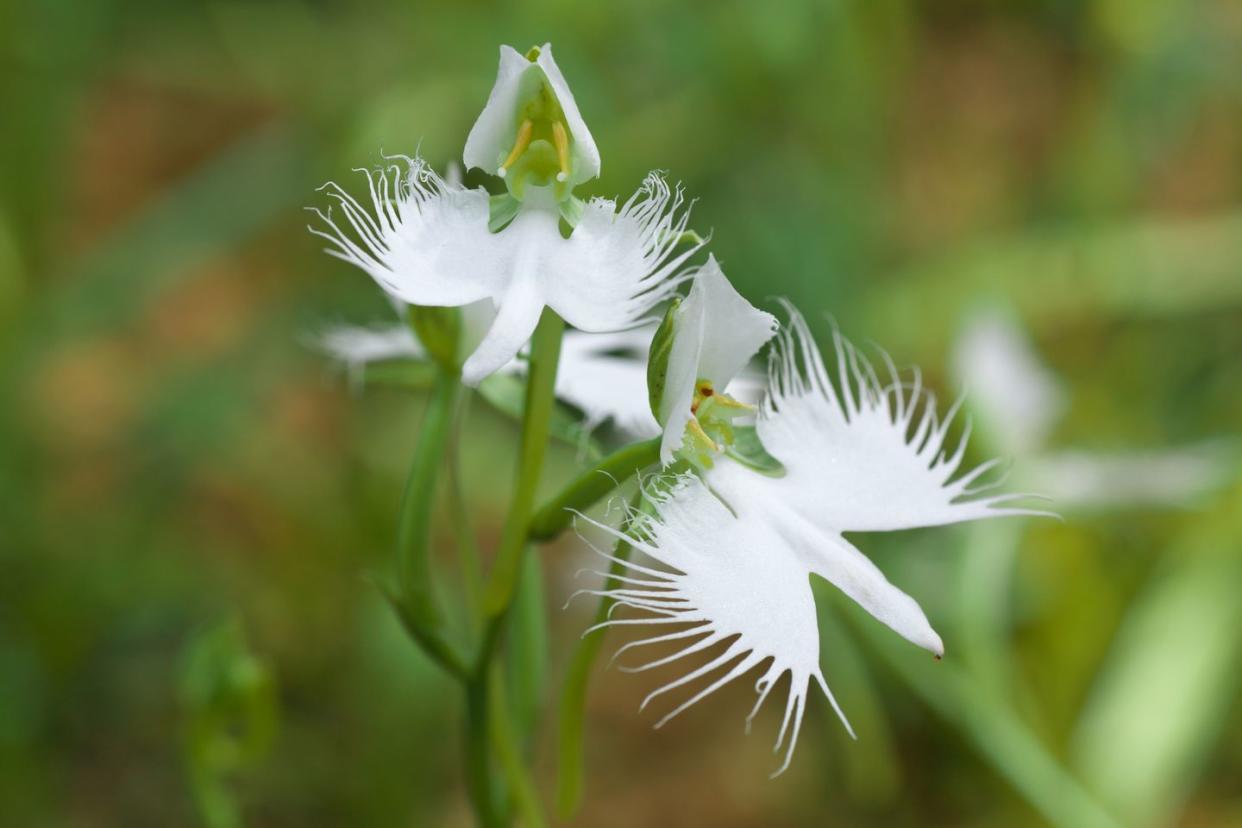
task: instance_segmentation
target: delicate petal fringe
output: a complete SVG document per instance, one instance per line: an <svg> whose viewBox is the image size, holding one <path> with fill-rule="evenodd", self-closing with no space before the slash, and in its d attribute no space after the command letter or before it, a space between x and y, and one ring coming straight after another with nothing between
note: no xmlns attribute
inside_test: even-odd
<svg viewBox="0 0 1242 828"><path fill-rule="evenodd" d="M1010 515L1044 515L1048 512L1004 505L1014 496L982 494L997 484L978 485L979 478L997 465L993 461L961 474L970 424L953 447L947 445L948 430L963 401L959 398L943 418L937 416L934 396L923 388L918 372L909 383L902 381L888 356L883 357L889 376L882 382L871 363L834 329L835 384L800 314L785 302L790 321L777 336L769 365L769 392L756 425L765 448L786 465L787 475L778 483L806 517L833 532L896 530Z"/></svg>
<svg viewBox="0 0 1242 828"><path fill-rule="evenodd" d="M671 188L659 173L649 174L640 189L618 209L613 200L594 198L586 206L580 221L552 264L548 304L577 329L599 333L631 326L654 306L671 296L693 273L676 271L706 243L699 238L688 243L682 238L688 226L690 209L682 209L685 200L681 187Z"/></svg>
<svg viewBox="0 0 1242 828"><path fill-rule="evenodd" d="M608 597L618 605L642 612L643 617L606 619L586 632L614 626L678 625L679 629L625 644L617 653L654 644L683 642L679 649L625 670L638 673L681 662L684 658L721 648L705 662L647 694L639 709L668 693L705 678L707 683L665 714L655 725L660 727L718 689L767 662L767 666L756 684L757 702L747 721L747 727L777 681L789 672L790 682L783 723L774 750L785 750L777 775L787 768L795 748L811 677L823 688L848 731L854 733L829 692L819 667L819 644L817 618L807 570L793 550L773 538L765 526L735 517L698 478L687 474L665 492L647 492L656 509L653 515L629 509L630 535L588 518L582 518L615 538L625 540L660 567L628 561L600 552L608 560L622 563L627 573L610 588L583 591Z"/></svg>
<svg viewBox="0 0 1242 828"><path fill-rule="evenodd" d="M330 242L326 252L364 270L389 293L411 304L458 306L490 296L499 276L496 269L500 260L487 227L489 204L485 190L468 190L443 180L420 157L390 156L386 165L372 170L358 169L367 180L370 210L332 181L320 188L333 203L328 209L308 208L319 220L319 226L308 226L310 232ZM343 227L332 214L332 205L346 218Z"/></svg>

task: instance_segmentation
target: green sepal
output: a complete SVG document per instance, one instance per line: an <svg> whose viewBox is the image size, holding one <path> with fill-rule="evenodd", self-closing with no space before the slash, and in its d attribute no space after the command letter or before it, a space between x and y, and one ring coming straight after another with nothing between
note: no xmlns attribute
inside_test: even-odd
<svg viewBox="0 0 1242 828"><path fill-rule="evenodd" d="M732 443L726 446L725 453L734 460L760 473L771 476L782 476L785 471L782 463L767 452L761 442L755 426L734 426Z"/></svg>
<svg viewBox="0 0 1242 828"><path fill-rule="evenodd" d="M489 219L488 226L490 232L498 232L513 220L521 206L521 202L510 193L506 192L501 194L489 196Z"/></svg>
<svg viewBox="0 0 1242 828"><path fill-rule="evenodd" d="M675 336L676 319L681 303L680 296L672 300L659 327L655 333L650 348L647 369L647 383L650 409L658 422L661 416L661 407L668 370L668 364Z"/></svg>
<svg viewBox="0 0 1242 828"><path fill-rule="evenodd" d="M563 220L572 228L576 227L580 221L586 206L585 202L581 199L571 195L558 203L558 209Z"/></svg>
<svg viewBox="0 0 1242 828"><path fill-rule="evenodd" d="M455 375L460 369L461 359L459 351L462 338L462 317L460 309L455 307L422 306L412 305L408 307L408 317L411 327L433 361Z"/></svg>

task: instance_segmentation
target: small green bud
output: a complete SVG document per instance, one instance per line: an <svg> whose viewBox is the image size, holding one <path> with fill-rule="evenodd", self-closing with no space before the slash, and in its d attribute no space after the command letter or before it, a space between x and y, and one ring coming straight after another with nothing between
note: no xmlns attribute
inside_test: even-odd
<svg viewBox="0 0 1242 828"><path fill-rule="evenodd" d="M408 309L409 323L431 359L448 371L455 372L460 370L462 358L461 354L462 326L461 310L455 307L419 306L411 305Z"/></svg>
<svg viewBox="0 0 1242 828"><path fill-rule="evenodd" d="M668 366L676 331L677 318L681 302L681 298L673 298L660 325L655 333L650 347L647 370L647 380L650 410L658 422L661 418L661 408L668 372Z"/></svg>

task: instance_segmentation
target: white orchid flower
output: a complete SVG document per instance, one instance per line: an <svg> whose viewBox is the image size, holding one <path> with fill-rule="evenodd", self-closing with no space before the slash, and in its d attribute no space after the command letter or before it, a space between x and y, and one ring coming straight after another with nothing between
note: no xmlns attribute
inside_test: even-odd
<svg viewBox="0 0 1242 828"><path fill-rule="evenodd" d="M647 351L657 324L648 323L632 329L610 333L594 334L571 330L564 335L555 387L557 398L578 408L585 416L583 427L588 431L608 421L625 434L635 439L647 439L660 433L660 428L648 407L646 389ZM409 325L397 323L379 326L340 325L323 332L314 343L319 350L344 365L353 381L360 381L365 366L385 361L406 359L423 360L428 358L426 351ZM476 344L489 326L492 314L487 302L463 307L464 340ZM495 373L519 375L526 371L526 360L516 357ZM398 307L398 315L404 315L403 309Z"/></svg>
<svg viewBox="0 0 1242 828"><path fill-rule="evenodd" d="M663 372L662 387L654 404L662 428L661 461L668 465L684 443L689 442L688 454L695 456L702 450L719 451L721 447L715 438L718 432L728 432L728 420L754 408L728 395L729 385L744 369L758 350L776 334L777 322L772 315L755 308L732 287L713 256L697 271L687 299L669 311L671 344Z"/></svg>
<svg viewBox="0 0 1242 828"><path fill-rule="evenodd" d="M823 577L904 638L940 657L944 644L915 600L890 582L874 564L843 537L844 533L887 531L1038 512L1007 505L1019 495L987 494L977 482L993 462L959 474L966 437L950 452L945 444L952 413L939 420L932 396L921 388L917 375L911 387L901 382L890 362L891 379L883 384L868 361L838 334L834 338L836 357L835 386L802 318L791 309L791 322L778 337L770 365L768 394L755 426L766 451L785 467L782 476L767 476L725 457L700 474L682 476L668 494L654 497L655 514L636 517L638 527L627 539L658 565L628 562L619 588L595 591L648 614L644 617L608 620L601 625L679 625L674 631L625 645L624 650L670 640L687 642L678 652L635 668L643 671L730 642L703 665L651 693L644 702L719 670L711 682L667 715L661 724L725 684L771 659L756 684L758 696L752 718L784 672L792 675L776 749L786 746L780 774L792 759L811 678L821 687L849 732L854 732L831 694L819 665L818 627L809 574ZM595 524L618 538L620 532Z"/></svg>
<svg viewBox="0 0 1242 828"><path fill-rule="evenodd" d="M366 271L384 290L407 303L425 306L461 306L487 299L496 313L488 330L462 367L462 380L472 386L511 361L528 340L546 306L577 329L594 333L632 328L650 308L670 296L683 278L676 271L704 242L695 236L684 246L688 217L681 191L653 173L624 204L597 197L586 203L571 201L566 188L598 173L598 155L547 45L526 58L504 49L496 86L467 143L466 164L488 166L500 142L515 134L510 156L500 163L512 196L501 197L506 206L494 217L489 194L484 188L469 189L441 178L420 159L396 156L380 169L365 172L370 209L332 182L324 188L346 219L342 226L330 212L316 210L322 226L310 230L331 242L328 252ZM562 215L573 219L574 227L567 239L559 231Z"/></svg>

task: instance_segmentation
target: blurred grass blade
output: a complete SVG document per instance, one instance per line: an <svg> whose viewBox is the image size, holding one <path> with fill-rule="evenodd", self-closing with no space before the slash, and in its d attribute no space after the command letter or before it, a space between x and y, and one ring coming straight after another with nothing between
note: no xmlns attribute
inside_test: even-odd
<svg viewBox="0 0 1242 828"><path fill-rule="evenodd" d="M1128 610L1074 735L1071 754L1084 779L1117 808L1130 825L1161 825L1173 820L1196 775L1223 734L1222 728L1242 684L1242 555L1238 543L1238 515L1242 513L1242 488L1237 488L1169 550L1166 565Z"/></svg>
<svg viewBox="0 0 1242 828"><path fill-rule="evenodd" d="M846 784L853 798L863 802L878 804L892 802L898 794L901 784L901 767L891 725L881 698L854 639L844 627L825 594L832 588L817 578L814 587L821 640L821 658L829 684L859 737L854 741L835 715L823 717L832 741L838 745L837 755L844 766Z"/></svg>
<svg viewBox="0 0 1242 828"><path fill-rule="evenodd" d="M948 724L974 745L983 757L1051 824L1076 828L1115 828L1120 824L1103 809L1002 700L985 691L964 672L949 662L938 662L895 636L856 607L846 606L843 614L853 622L860 635L902 681Z"/></svg>

